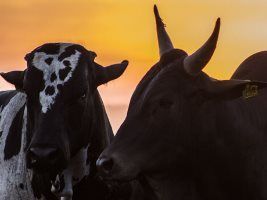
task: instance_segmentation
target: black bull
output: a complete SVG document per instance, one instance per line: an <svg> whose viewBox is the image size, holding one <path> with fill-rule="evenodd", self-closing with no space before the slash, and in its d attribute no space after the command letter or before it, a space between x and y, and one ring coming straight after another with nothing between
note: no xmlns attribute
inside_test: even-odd
<svg viewBox="0 0 267 200"><path fill-rule="evenodd" d="M196 200L205 199L228 200L241 199L246 200L255 199L259 200L267 199L267 94L266 83L257 81L267 81L266 67L267 62L266 52L256 54L244 62L238 69L231 80L219 81L210 77L202 71L214 52L219 34L220 20L217 21L214 31L208 41L198 50L193 54L189 56L182 50L174 49L161 21L156 6L154 12L155 12L161 58L159 62L152 67L138 85L131 99L127 115L111 145L104 150L98 160L97 165L104 178L114 180L130 180L141 177L143 184L147 189L147 194L152 199L177 200L192 199ZM251 81L245 81L248 77ZM254 62L258 66L253 66Z"/></svg>

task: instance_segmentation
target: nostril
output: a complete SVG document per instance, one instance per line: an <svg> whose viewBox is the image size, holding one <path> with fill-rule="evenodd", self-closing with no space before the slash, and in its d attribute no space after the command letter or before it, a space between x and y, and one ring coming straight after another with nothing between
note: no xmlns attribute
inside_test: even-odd
<svg viewBox="0 0 267 200"><path fill-rule="evenodd" d="M35 156L35 148L30 148L29 153L31 156Z"/></svg>
<svg viewBox="0 0 267 200"><path fill-rule="evenodd" d="M28 161L29 161L27 165L28 165L28 168L31 168L37 164L38 157L35 153L35 152L34 148L30 148L27 154Z"/></svg>
<svg viewBox="0 0 267 200"><path fill-rule="evenodd" d="M30 159L33 163L39 160L39 161L43 160L50 161L54 161L58 158L59 152L60 151L56 148L41 148L35 147L37 148L30 148L28 154L28 155Z"/></svg>
<svg viewBox="0 0 267 200"><path fill-rule="evenodd" d="M112 159L102 158L99 162L99 164L98 164L101 169L106 173L110 172L112 170L114 163Z"/></svg>
<svg viewBox="0 0 267 200"><path fill-rule="evenodd" d="M47 156L48 159L52 161L56 160L59 154L59 151L57 149L53 149L55 150L50 151Z"/></svg>
<svg viewBox="0 0 267 200"><path fill-rule="evenodd" d="M38 155L35 153L35 149L34 148L30 148L28 155L31 159L31 160L35 160L38 159Z"/></svg>
<svg viewBox="0 0 267 200"><path fill-rule="evenodd" d="M102 165L103 168L107 171L111 171L111 170L113 166L113 160L111 159L104 161Z"/></svg>
<svg viewBox="0 0 267 200"><path fill-rule="evenodd" d="M58 170L64 167L66 163L64 156L60 149L56 147L48 147L40 146L42 147L33 146L35 147L30 147L27 152L26 157L27 163L26 161L27 167L27 168L32 169L38 172L44 173L45 172Z"/></svg>

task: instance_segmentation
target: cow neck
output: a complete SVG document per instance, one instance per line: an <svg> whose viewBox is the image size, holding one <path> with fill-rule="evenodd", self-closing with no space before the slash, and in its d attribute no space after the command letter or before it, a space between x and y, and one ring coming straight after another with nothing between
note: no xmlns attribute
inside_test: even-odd
<svg viewBox="0 0 267 200"><path fill-rule="evenodd" d="M94 105L93 107L94 111L93 116L93 121L91 129L91 134L90 145L88 149L88 156L93 166L91 166L91 171L94 171L96 174L96 170L95 163L97 159L101 153L110 143L113 137L113 132L108 118L101 98L98 91L96 90L93 95L93 99Z"/></svg>
<svg viewBox="0 0 267 200"><path fill-rule="evenodd" d="M73 196L76 199L81 199L85 196L93 195L99 199L105 199L109 192L109 190L105 183L98 179L96 175L97 174L96 163L95 165L97 159L106 146L109 145L113 135L112 129L110 124L101 98L97 89L93 94L92 99L93 103L92 118L92 123L89 134L91 135L90 139L90 143L87 150L87 160L90 164L89 170L90 170L88 177L84 179L73 188Z"/></svg>

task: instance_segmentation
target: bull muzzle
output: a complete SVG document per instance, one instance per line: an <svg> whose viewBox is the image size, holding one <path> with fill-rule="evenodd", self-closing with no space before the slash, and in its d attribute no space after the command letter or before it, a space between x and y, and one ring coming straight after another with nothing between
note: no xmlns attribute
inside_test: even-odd
<svg viewBox="0 0 267 200"><path fill-rule="evenodd" d="M114 165L114 162L112 158L102 157L101 159L101 157L97 160L96 165L99 172L102 176L106 176L110 174L110 173L113 169Z"/></svg>

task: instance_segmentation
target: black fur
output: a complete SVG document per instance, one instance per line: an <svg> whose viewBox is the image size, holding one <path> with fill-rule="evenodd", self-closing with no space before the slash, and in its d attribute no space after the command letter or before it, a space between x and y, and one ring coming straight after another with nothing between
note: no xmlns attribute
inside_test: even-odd
<svg viewBox="0 0 267 200"><path fill-rule="evenodd" d="M57 77L55 73L54 72L51 74L50 81L53 82L55 81Z"/></svg>
<svg viewBox="0 0 267 200"><path fill-rule="evenodd" d="M52 63L53 59L54 58L48 58L44 61L49 65Z"/></svg>
<svg viewBox="0 0 267 200"><path fill-rule="evenodd" d="M48 95L52 96L55 92L55 88L52 86L47 86L47 88L45 90L45 94Z"/></svg>
<svg viewBox="0 0 267 200"><path fill-rule="evenodd" d="M52 54L52 55L54 54L55 55L59 53L60 48L60 44L56 43L52 45L49 43L47 44L45 44L38 48L33 51L36 52L43 52L47 54Z"/></svg>
<svg viewBox="0 0 267 200"><path fill-rule="evenodd" d="M60 69L59 72L59 78L62 80L64 80L67 76L71 70L71 67L65 67L64 69Z"/></svg>
<svg viewBox="0 0 267 200"><path fill-rule="evenodd" d="M21 148L22 129L23 121L23 117L24 109L25 107L23 106L19 111L15 117L9 130L9 132L6 139L4 151L4 159L7 160L11 158L19 153Z"/></svg>

